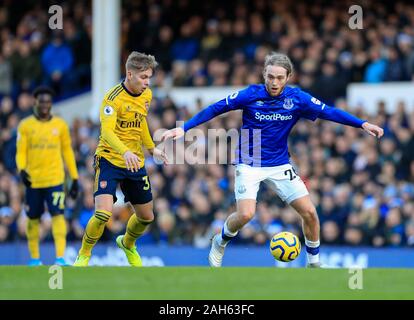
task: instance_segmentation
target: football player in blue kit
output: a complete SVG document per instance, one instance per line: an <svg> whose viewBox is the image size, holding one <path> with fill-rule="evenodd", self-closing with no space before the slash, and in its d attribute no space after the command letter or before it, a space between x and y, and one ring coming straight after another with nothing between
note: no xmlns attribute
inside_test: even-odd
<svg viewBox="0 0 414 320"><path fill-rule="evenodd" d="M313 121L319 118L362 129L372 136L380 138L383 134L383 129L364 120L358 118L342 110L327 105L298 88L287 86L289 79L292 74L293 68L291 61L286 55L273 52L266 57L263 73L265 83L252 85L221 100L209 106L198 113L180 127L166 131L163 136L163 140L171 138L177 139L183 136L189 130L219 115L232 110L241 109L243 113L243 119L242 131L249 133L243 138L243 133L236 151L235 196L237 203L237 211L231 214L225 222L221 232L213 237L209 258L210 265L214 267L221 267L225 248L230 240L237 235L238 231L253 218L256 210L256 199L261 181L266 182L277 194L284 201L294 208L302 218L302 227L304 232L308 267L321 267L319 256L320 235L320 225L316 209L311 201L307 188L290 163L288 148L288 137L291 130L300 118L308 119Z"/></svg>

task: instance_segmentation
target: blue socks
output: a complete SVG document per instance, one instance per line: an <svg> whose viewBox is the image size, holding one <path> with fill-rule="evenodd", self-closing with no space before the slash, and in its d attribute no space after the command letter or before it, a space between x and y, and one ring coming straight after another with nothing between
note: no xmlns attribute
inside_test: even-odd
<svg viewBox="0 0 414 320"><path fill-rule="evenodd" d="M315 241L311 241L305 238L305 242L307 258L309 264L313 264L318 263L320 262L319 257L319 252L320 242L319 240Z"/></svg>
<svg viewBox="0 0 414 320"><path fill-rule="evenodd" d="M222 240L218 242L222 246L226 246L228 242L238 234L238 231L234 232L229 231L227 227L227 220L224 224L224 225L221 232L221 238L220 236L219 240Z"/></svg>

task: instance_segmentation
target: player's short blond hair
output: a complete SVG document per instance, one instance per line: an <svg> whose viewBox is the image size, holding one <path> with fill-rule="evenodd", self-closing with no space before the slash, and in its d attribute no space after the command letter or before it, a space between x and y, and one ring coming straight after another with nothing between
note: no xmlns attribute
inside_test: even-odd
<svg viewBox="0 0 414 320"><path fill-rule="evenodd" d="M287 55L280 53L274 52L269 53L265 58L264 69L264 73L265 71L267 66L271 65L272 66L279 66L284 68L288 71L287 72L288 77L293 71L293 65L291 61Z"/></svg>
<svg viewBox="0 0 414 320"><path fill-rule="evenodd" d="M126 70L145 71L152 68L153 72L158 65L158 62L156 61L154 56L150 55L146 55L146 54L135 51L133 51L128 57L126 63Z"/></svg>

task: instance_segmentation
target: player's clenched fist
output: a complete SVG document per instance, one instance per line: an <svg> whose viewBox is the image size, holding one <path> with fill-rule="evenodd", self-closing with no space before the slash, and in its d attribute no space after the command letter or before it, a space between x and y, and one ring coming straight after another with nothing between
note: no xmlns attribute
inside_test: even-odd
<svg viewBox="0 0 414 320"><path fill-rule="evenodd" d="M175 140L176 140L182 137L185 133L183 129L184 128L178 127L173 129L172 129L165 132L162 136L161 141L164 141L170 138L172 138Z"/></svg>
<svg viewBox="0 0 414 320"><path fill-rule="evenodd" d="M127 170L129 170L133 172L138 172L139 168L140 159L139 158L137 155L130 151L126 151L123 156L123 157L125 160L125 162Z"/></svg>

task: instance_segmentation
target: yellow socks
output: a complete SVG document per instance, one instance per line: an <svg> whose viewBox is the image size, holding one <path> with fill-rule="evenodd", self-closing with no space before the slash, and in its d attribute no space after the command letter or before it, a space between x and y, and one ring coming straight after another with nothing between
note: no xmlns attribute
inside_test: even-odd
<svg viewBox="0 0 414 320"><path fill-rule="evenodd" d="M40 219L29 219L28 217L26 228L26 232L28 243L28 247L30 255L32 259L38 259L40 258L39 247L39 227Z"/></svg>
<svg viewBox="0 0 414 320"><path fill-rule="evenodd" d="M66 227L66 222L63 214L58 214L60 215L54 216L52 218L52 234L54 239L55 245L55 247L56 257L59 258L64 256L66 245L66 236L67 232Z"/></svg>
<svg viewBox="0 0 414 320"><path fill-rule="evenodd" d="M135 241L144 233L147 227L153 220L144 220L139 218L134 214L132 214L128 222L126 232L123 239L123 243L126 248L130 249L135 246Z"/></svg>
<svg viewBox="0 0 414 320"><path fill-rule="evenodd" d="M90 219L87 225L82 241L82 246L79 252L80 256L81 255L91 256L91 251L93 247L100 238L104 232L105 226L112 214L111 212L104 210L96 210L94 215Z"/></svg>
<svg viewBox="0 0 414 320"><path fill-rule="evenodd" d="M112 214L111 212L104 210L96 210L94 216L91 217L85 230L82 242L82 246L79 252L79 255L91 256L92 249L96 243L100 238L104 232L105 226ZM123 244L126 248L130 249L135 246L135 241L144 233L147 227L153 220L144 220L139 218L134 214L132 214L128 222L126 232L123 238Z"/></svg>

